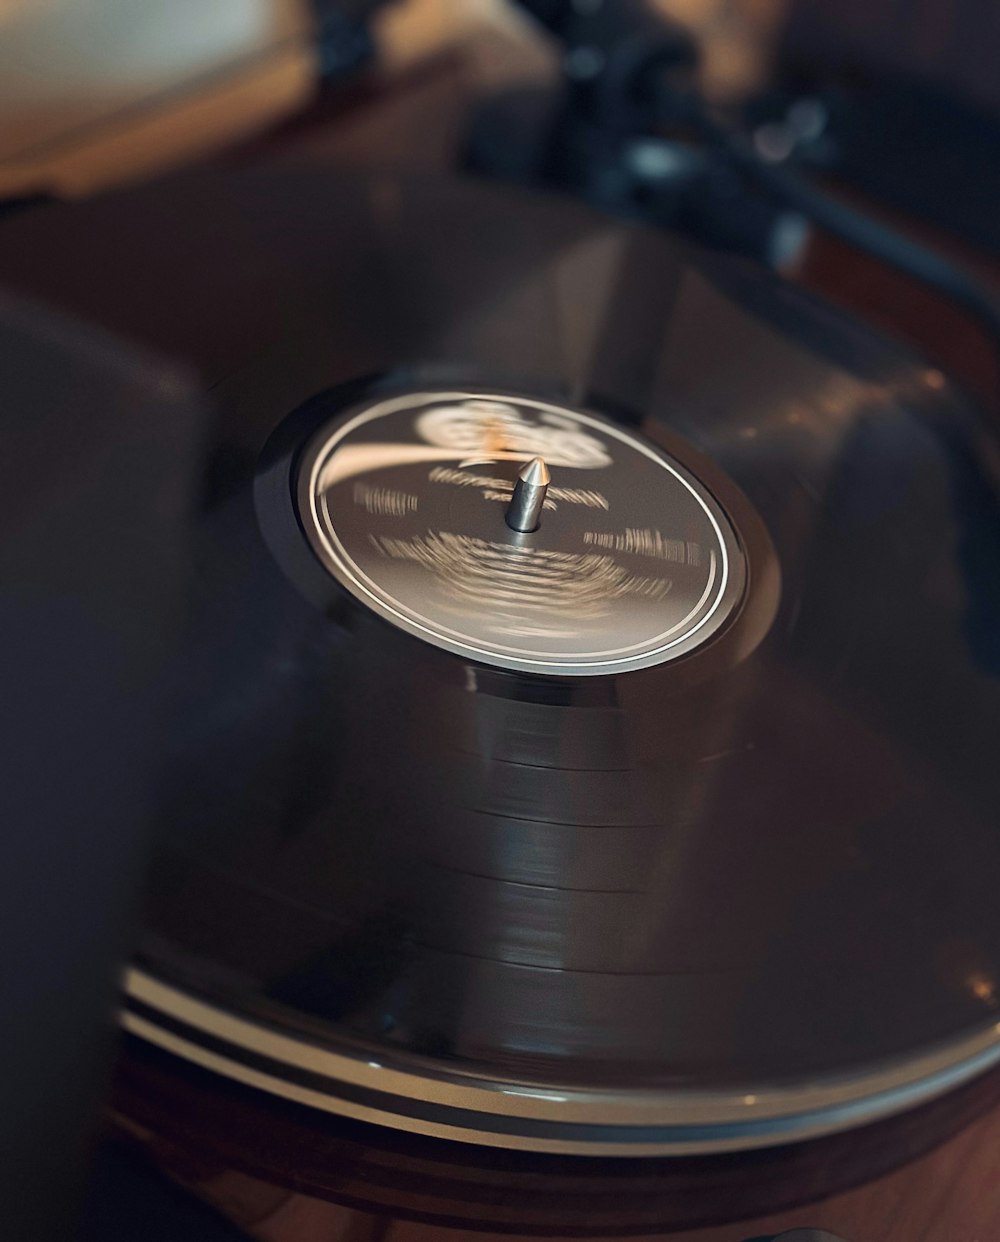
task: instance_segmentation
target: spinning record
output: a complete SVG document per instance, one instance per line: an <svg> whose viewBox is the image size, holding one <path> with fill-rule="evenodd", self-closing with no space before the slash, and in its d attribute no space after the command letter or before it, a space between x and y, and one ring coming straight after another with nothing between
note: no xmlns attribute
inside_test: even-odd
<svg viewBox="0 0 1000 1242"><path fill-rule="evenodd" d="M1000 829L999 511L966 411L937 375L773 279L575 208L459 184L286 169L181 179L162 187L14 221L0 250L0 273L196 363L217 405L194 544L190 616L170 671L176 719L156 790L160 841L149 883L143 939L127 980L123 1024L134 1036L214 1074L377 1133L462 1142L478 1162L559 1157L685 1157L808 1141L924 1105L1000 1061ZM19 268L41 234L64 268L51 285Z"/></svg>

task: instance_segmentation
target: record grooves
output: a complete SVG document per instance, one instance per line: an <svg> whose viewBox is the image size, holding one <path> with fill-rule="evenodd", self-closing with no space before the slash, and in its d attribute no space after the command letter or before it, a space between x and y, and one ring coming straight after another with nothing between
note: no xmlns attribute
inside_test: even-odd
<svg viewBox="0 0 1000 1242"><path fill-rule="evenodd" d="M217 1086L241 1116L248 1084L263 1111L309 1106L305 1128L338 1124L402 1152L460 1150L487 1183L493 1167L569 1159L636 1179L741 1150L758 1174L768 1147L790 1164L854 1126L873 1165L880 1126L949 1125L1000 1052L999 765L1000 590L980 568L1000 556L997 499L965 436L966 410L938 376L818 303L759 274L571 206L453 182L279 168L181 177L162 186L12 220L0 245L0 277L195 364L216 405L193 544L189 616L168 668L176 710L155 793L159 840L122 1021L137 1037L242 1086ZM523 473L540 482L527 531L517 527ZM170 1073L156 1052L137 1053L134 1083ZM41 231L53 258L47 274L23 268ZM412 1205L401 1210L441 1220L489 1211ZM517 1223L555 1227L529 1195ZM632 1223L653 1228L651 1198Z"/></svg>

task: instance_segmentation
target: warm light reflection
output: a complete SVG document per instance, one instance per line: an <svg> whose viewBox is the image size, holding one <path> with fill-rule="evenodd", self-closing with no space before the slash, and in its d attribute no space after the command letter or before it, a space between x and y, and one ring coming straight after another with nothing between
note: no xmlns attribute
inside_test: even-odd
<svg viewBox="0 0 1000 1242"><path fill-rule="evenodd" d="M992 1007L997 1005L996 985L995 981L981 974L974 974L968 978L967 983L969 990L978 1000Z"/></svg>

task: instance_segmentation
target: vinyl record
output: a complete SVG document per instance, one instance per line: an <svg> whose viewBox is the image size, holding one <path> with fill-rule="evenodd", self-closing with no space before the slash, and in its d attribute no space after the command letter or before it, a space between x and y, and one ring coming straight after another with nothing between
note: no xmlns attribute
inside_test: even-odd
<svg viewBox="0 0 1000 1242"><path fill-rule="evenodd" d="M149 340L198 366L217 406L194 545L190 619L170 671L176 722L156 788L160 844L149 882L144 937L126 982L125 1026L133 1035L218 1076L403 1141L462 1143L478 1162L590 1157L629 1165L805 1142L924 1106L1000 1061L999 771L992 751L1000 726L1000 521L967 412L939 377L830 310L764 275L563 204L454 183L286 169L181 178L165 186L17 220L0 243L0 275ZM549 480L527 530L511 516L520 473L540 458ZM45 278L23 266L43 238L54 260Z"/></svg>

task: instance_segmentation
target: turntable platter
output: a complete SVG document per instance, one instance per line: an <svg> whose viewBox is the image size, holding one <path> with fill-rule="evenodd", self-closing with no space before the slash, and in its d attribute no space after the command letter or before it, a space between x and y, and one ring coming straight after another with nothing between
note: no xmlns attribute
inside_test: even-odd
<svg viewBox="0 0 1000 1242"><path fill-rule="evenodd" d="M1000 771L991 751L1000 728L1000 596L994 582L1000 522L961 404L936 375L823 306L766 277L568 206L462 184L288 169L207 175L16 221L0 242L0 277L98 317L197 364L217 404L196 541L190 622L171 670L181 705L159 783L160 844L150 882L144 938L127 982L126 1029L175 1056L287 1101L392 1132L472 1145L482 1156L682 1157L806 1141L924 1105L1000 1061L1000 916L993 889L1000 870ZM540 455L552 475L537 531L504 524L520 468ZM40 232L56 259L45 274L24 266Z"/></svg>

